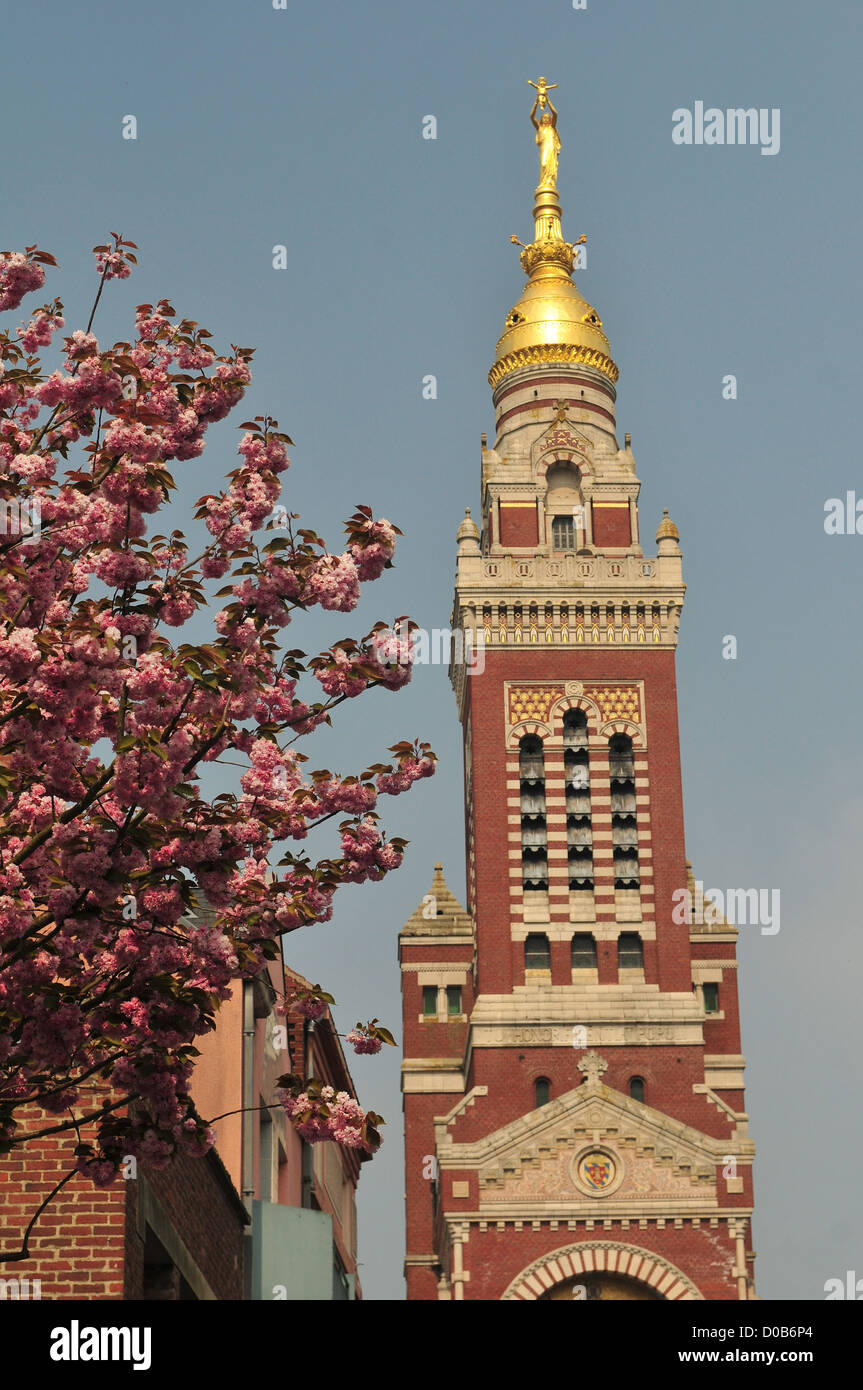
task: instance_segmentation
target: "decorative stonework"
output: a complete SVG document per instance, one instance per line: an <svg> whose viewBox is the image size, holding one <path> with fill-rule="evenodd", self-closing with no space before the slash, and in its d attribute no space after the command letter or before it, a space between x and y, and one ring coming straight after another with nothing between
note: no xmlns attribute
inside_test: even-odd
<svg viewBox="0 0 863 1390"><path fill-rule="evenodd" d="M509 723L513 725L532 718L547 724L551 705L565 694L563 685L549 685L545 686L517 686L509 688Z"/></svg>
<svg viewBox="0 0 863 1390"><path fill-rule="evenodd" d="M582 1013L587 1023L591 1043L604 1047L676 1045L681 1046L703 1046L703 1015L699 1020L679 1021L669 1024L655 1022L641 1023L609 1022L606 1013L613 1011L622 1015L634 1006L629 1000L610 1006L590 1004ZM572 1047L573 1025L569 1022L544 1026L514 1024L499 1026L481 1021L474 1023L471 1035L472 1049L533 1046ZM567 924L567 931L571 934L574 924Z"/></svg>
<svg viewBox="0 0 863 1390"><path fill-rule="evenodd" d="M558 363L582 363L593 367L609 378L613 383L617 381L619 374L618 367L608 355L587 345L554 343L521 348L499 359L490 370L488 380L493 389L510 373L522 367Z"/></svg>
<svg viewBox="0 0 863 1390"><path fill-rule="evenodd" d="M579 698L583 696L597 704L603 725L619 718L637 725L641 724L641 706L640 689L637 684L626 685L584 684L580 682L568 682L559 684L510 685L508 693L508 716L511 727L531 718L548 725L551 708L562 697Z"/></svg>
<svg viewBox="0 0 863 1390"><path fill-rule="evenodd" d="M526 1148L522 1154L504 1159L498 1167L480 1171L480 1212L487 1213L503 1210L535 1214L546 1211L596 1214L596 1205L614 1196L613 1207L617 1217L628 1212L682 1214L706 1207L715 1209L715 1155L711 1166L691 1151L644 1133L639 1139L631 1129L621 1138L607 1122L607 1113L587 1117L587 1126L568 1135L560 1134ZM610 1133L626 1153L622 1157L605 1136ZM590 1140L593 1130L603 1135L600 1143Z"/></svg>
<svg viewBox="0 0 863 1390"><path fill-rule="evenodd" d="M592 1146L575 1155L570 1162L569 1175L572 1182L579 1190L589 1196L607 1196L616 1191L624 1180L625 1168L618 1156L610 1149Z"/></svg>
<svg viewBox="0 0 863 1390"><path fill-rule="evenodd" d="M578 1063L578 1069L584 1074L586 1081L589 1086L600 1084L602 1076L608 1069L608 1062L592 1050L585 1053Z"/></svg>
<svg viewBox="0 0 863 1390"><path fill-rule="evenodd" d="M584 452L585 444L566 429L558 427L551 430L542 438L541 443L544 450L555 448L565 449L580 452Z"/></svg>
<svg viewBox="0 0 863 1390"><path fill-rule="evenodd" d="M629 720L637 724L641 722L640 715L640 692L637 686L590 686L585 688L585 694L594 700L599 706L603 723L620 718Z"/></svg>
<svg viewBox="0 0 863 1390"><path fill-rule="evenodd" d="M662 1216L682 1219L695 1213L718 1215L716 1169L731 1153L748 1163L752 1149L751 1142L740 1136L712 1137L603 1085L596 1075L602 1060L595 1053L587 1058L586 1083L531 1113L481 1138L460 1143L454 1115L435 1118L435 1149L442 1170L456 1170L460 1178L475 1170L479 1186L479 1214L497 1220L518 1215L539 1219L550 1215L570 1219L601 1214L603 1219ZM601 1153L613 1161L608 1184L579 1180L577 1168L586 1155Z"/></svg>
<svg viewBox="0 0 863 1390"><path fill-rule="evenodd" d="M702 1300L702 1296L694 1284L681 1270L653 1252L638 1246L610 1241L590 1241L562 1247L539 1258L526 1267L510 1284L501 1297L503 1301L535 1301L548 1289L568 1279L592 1272L605 1271L633 1278L653 1288L668 1301Z"/></svg>

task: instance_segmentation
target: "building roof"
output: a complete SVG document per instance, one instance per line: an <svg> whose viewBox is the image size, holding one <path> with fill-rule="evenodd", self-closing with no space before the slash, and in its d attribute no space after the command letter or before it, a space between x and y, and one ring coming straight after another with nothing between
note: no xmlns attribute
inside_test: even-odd
<svg viewBox="0 0 863 1390"><path fill-rule="evenodd" d="M400 937L458 936L473 937L473 922L471 917L448 887L444 878L442 863L438 862L434 867L434 874L431 887L411 916L400 933Z"/></svg>

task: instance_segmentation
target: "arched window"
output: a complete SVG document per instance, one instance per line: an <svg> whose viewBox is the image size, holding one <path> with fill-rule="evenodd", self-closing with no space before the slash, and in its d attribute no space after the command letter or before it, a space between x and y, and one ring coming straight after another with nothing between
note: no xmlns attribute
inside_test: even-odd
<svg viewBox="0 0 863 1390"><path fill-rule="evenodd" d="M538 1108L549 1103L550 1097L551 1084L548 1078L541 1077L536 1079L535 1084L535 1099L536 1107Z"/></svg>
<svg viewBox="0 0 863 1390"><path fill-rule="evenodd" d="M539 933L534 933L527 936L525 943L525 972L536 971L550 972L551 964L549 940L546 935Z"/></svg>
<svg viewBox="0 0 863 1390"><path fill-rule="evenodd" d="M631 1098L641 1103L644 1103L645 1097L645 1084L643 1078L639 1077L631 1077L629 1084L629 1093Z"/></svg>
<svg viewBox="0 0 863 1390"><path fill-rule="evenodd" d="M550 519L550 539L553 551L575 551L579 543L579 528L584 529L580 470L568 463L558 460L548 468L546 475L546 492L545 503L546 517Z"/></svg>
<svg viewBox="0 0 863 1390"><path fill-rule="evenodd" d="M594 884L593 849L590 790L587 719L583 711L571 708L564 715L563 724L569 887L571 891L592 891Z"/></svg>
<svg viewBox="0 0 863 1390"><path fill-rule="evenodd" d="M534 735L527 735L520 740L519 758L522 858L523 888L525 892L548 891L548 866L544 762L542 741Z"/></svg>
<svg viewBox="0 0 863 1390"><path fill-rule="evenodd" d="M643 947L640 935L636 933L622 933L618 939L618 970L633 969L643 969Z"/></svg>
<svg viewBox="0 0 863 1390"><path fill-rule="evenodd" d="M609 750L613 856L615 888L624 889L638 888L640 880L639 872L634 759L632 741L627 735L617 734L610 739Z"/></svg>
<svg viewBox="0 0 863 1390"><path fill-rule="evenodd" d="M573 970L582 970L586 969L597 970L597 956L596 941L592 934L578 933L573 936L571 944L571 966Z"/></svg>

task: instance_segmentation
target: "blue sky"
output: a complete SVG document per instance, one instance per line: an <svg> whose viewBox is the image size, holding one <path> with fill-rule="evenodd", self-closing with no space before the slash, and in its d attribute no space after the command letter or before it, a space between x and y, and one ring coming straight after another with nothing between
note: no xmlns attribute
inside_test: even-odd
<svg viewBox="0 0 863 1390"><path fill-rule="evenodd" d="M256 346L254 383L237 420L269 411L296 440L285 500L338 549L343 518L364 502L405 531L397 562L350 619L334 614L291 629L291 643L320 645L406 612L427 629L449 621L456 529L466 504L478 510L479 434L493 427L487 372L504 318L523 281L510 234L529 240L536 158L526 78L557 80L565 232L588 235L588 267L578 285L601 313L619 369L618 428L632 433L646 539L667 506L681 533L687 591L678 664L688 854L706 885L780 888L783 914L778 936L741 931L741 998L751 1134L757 1142L755 1244L761 1298L812 1300L859 1260L857 1157L861 1140L858 1093L860 756L855 739L862 675L859 606L863 537L824 534L825 500L862 487L858 453L861 192L855 156L861 143L859 7L838 1L730 0L721 5L590 0L585 12L564 1L468 0L435 5L254 3L33 5L8 0L3 21L4 85L3 247L36 242L61 262L48 287L65 299L68 329L84 325L95 285L91 247L115 230L139 243L140 271L105 294L95 328L104 342L131 336L133 305L166 297L225 344ZM443 668L421 667L405 692L358 701L315 751L322 764L350 772L399 737L428 737L442 758L439 774L390 806L389 827L412 840L404 868L383 884L346 889L333 923L291 938L290 963L336 993L340 1027L372 1015L399 1024L397 930L429 887L433 861L442 858L452 890L464 894L460 729ZM385 1148L364 1170L360 1193L361 1270L367 1298L402 1298L401 1122L397 1056L352 1062L362 1101L388 1117ZM781 150L674 145L673 109L704 105L781 109ZM235 463L232 421L213 430L204 457L183 466L182 514ZM738 376L738 400L721 399L725 374ZM724 635L738 636L738 660L722 660ZM420 138L424 115L436 115L438 139ZM437 376L437 400L422 400L422 377ZM272 247L287 246L288 269L273 270ZM123 116L137 117L137 140L122 139Z"/></svg>

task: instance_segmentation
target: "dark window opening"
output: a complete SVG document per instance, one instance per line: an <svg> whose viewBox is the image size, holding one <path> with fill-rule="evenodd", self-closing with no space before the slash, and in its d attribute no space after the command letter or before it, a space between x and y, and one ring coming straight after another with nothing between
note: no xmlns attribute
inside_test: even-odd
<svg viewBox="0 0 863 1390"><path fill-rule="evenodd" d="M579 933L573 936L571 946L571 959L572 969L596 969L597 963L597 953L596 942L592 934Z"/></svg>
<svg viewBox="0 0 863 1390"><path fill-rule="evenodd" d="M702 987L703 998L705 1013L711 1014L719 1012L719 987L717 983L705 983Z"/></svg>
<svg viewBox="0 0 863 1390"><path fill-rule="evenodd" d="M548 1104L550 1100L550 1094L551 1084L548 1078L538 1078L535 1082L535 1100L537 1108Z"/></svg>
<svg viewBox="0 0 863 1390"><path fill-rule="evenodd" d="M547 937L543 934L530 934L525 941L525 969L550 971L551 964L550 945Z"/></svg>
<svg viewBox="0 0 863 1390"><path fill-rule="evenodd" d="M461 986L446 986L447 1012L448 1016L459 1016L462 1012L462 991Z"/></svg>
<svg viewBox="0 0 863 1390"><path fill-rule="evenodd" d="M145 1301L196 1301L196 1296L162 1244L149 1226L147 1226L144 1248L142 1287L141 1298Z"/></svg>
<svg viewBox="0 0 863 1390"><path fill-rule="evenodd" d="M618 943L618 966L620 970L627 969L643 969L643 946L640 936L636 933L624 933L619 936Z"/></svg>
<svg viewBox="0 0 863 1390"><path fill-rule="evenodd" d="M643 1079L639 1077L634 1077L630 1079L629 1088L630 1097L640 1103L644 1103L645 1095L645 1084Z"/></svg>

